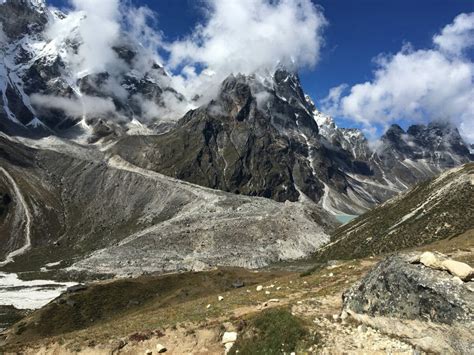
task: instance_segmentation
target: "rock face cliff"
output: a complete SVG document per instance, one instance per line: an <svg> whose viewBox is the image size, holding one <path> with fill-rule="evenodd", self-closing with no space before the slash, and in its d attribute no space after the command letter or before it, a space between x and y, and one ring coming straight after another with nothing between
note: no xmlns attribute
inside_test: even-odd
<svg viewBox="0 0 474 355"><path fill-rule="evenodd" d="M230 192L267 197L280 201L294 201L306 196L334 214L359 214L418 183L434 176L444 170L471 161L473 157L455 127L445 123L411 126L406 133L399 126L392 126L381 139L377 149L371 149L362 132L356 129L342 129L337 127L332 119L318 111L310 99L304 95L297 75L284 69L278 69L273 75L231 76L222 83L218 96L208 104L187 113L169 133L145 137L131 136L121 139L112 149L114 153L133 163L164 174L205 186Z"/></svg>
<svg viewBox="0 0 474 355"><path fill-rule="evenodd" d="M187 113L172 131L164 135L145 137L126 137L112 149L126 159L144 167L194 183L239 194L254 195L272 198L278 201L298 201L300 194L299 190L316 202L323 194L324 187L318 179L312 156L319 145L317 124L309 113L297 77L287 71L279 70L274 74L274 80L260 79L255 76L248 77L240 75L228 77L223 83L218 97L207 105Z"/></svg>

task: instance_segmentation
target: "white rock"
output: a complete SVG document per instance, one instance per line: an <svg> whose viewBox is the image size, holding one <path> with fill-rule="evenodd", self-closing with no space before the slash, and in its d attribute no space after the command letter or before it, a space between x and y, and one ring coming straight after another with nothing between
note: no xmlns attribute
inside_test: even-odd
<svg viewBox="0 0 474 355"><path fill-rule="evenodd" d="M157 344L156 347L158 353L163 353L167 351L167 348L161 344Z"/></svg>
<svg viewBox="0 0 474 355"><path fill-rule="evenodd" d="M271 299L267 301L270 303L278 303L279 301L279 299Z"/></svg>
<svg viewBox="0 0 474 355"><path fill-rule="evenodd" d="M224 299L224 297L222 296L218 296L218 301L223 301Z"/></svg>
<svg viewBox="0 0 474 355"><path fill-rule="evenodd" d="M462 280L464 281L468 281L472 279L474 275L474 271L468 264L449 259L442 262L442 266L450 272L453 276L457 276L458 277Z"/></svg>
<svg viewBox="0 0 474 355"><path fill-rule="evenodd" d="M223 334L222 343L225 344L230 343L234 343L237 339L237 332L226 332Z"/></svg>
<svg viewBox="0 0 474 355"><path fill-rule="evenodd" d="M224 345L225 349L225 354L226 354L230 351L234 344L234 342L230 342L228 343L227 343Z"/></svg>
<svg viewBox="0 0 474 355"><path fill-rule="evenodd" d="M335 321L337 321L339 319L339 315L335 314L332 316Z"/></svg>
<svg viewBox="0 0 474 355"><path fill-rule="evenodd" d="M267 295L270 295L270 291L265 291L266 296Z"/></svg>
<svg viewBox="0 0 474 355"><path fill-rule="evenodd" d="M208 310L211 306L211 304L208 304L206 307Z"/></svg>
<svg viewBox="0 0 474 355"><path fill-rule="evenodd" d="M333 277L334 275L335 274L331 273L330 272L329 277Z"/></svg>
<svg viewBox="0 0 474 355"><path fill-rule="evenodd" d="M454 276L452 279L453 282L457 285L462 285L464 283L458 276Z"/></svg>
<svg viewBox="0 0 474 355"><path fill-rule="evenodd" d="M442 265L443 261L443 259L439 256L431 252L425 252L419 257L419 262L427 267L434 269L441 270L445 270L446 268Z"/></svg>
<svg viewBox="0 0 474 355"><path fill-rule="evenodd" d="M256 289L257 292L259 292L263 290L263 286L262 285L258 285Z"/></svg>

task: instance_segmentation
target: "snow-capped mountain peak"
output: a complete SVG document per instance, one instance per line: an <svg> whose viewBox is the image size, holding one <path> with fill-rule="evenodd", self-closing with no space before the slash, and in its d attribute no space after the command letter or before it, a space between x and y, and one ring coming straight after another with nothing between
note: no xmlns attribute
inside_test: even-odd
<svg viewBox="0 0 474 355"><path fill-rule="evenodd" d="M170 86L170 81L164 69L156 62L154 57L125 32L116 38L109 51L110 61L90 68L84 56L87 46L82 27L86 26L87 15L79 10L67 13L46 6L43 0L8 0L0 2L0 39L2 43L0 48L3 58L0 62L0 129L9 133L31 136L40 136L53 133L76 139L94 141L108 136L113 137L124 133L132 120L141 120L148 125L154 125L156 120L167 118L171 115L180 115L179 108L187 107L183 97ZM175 113L166 105L173 105Z"/></svg>

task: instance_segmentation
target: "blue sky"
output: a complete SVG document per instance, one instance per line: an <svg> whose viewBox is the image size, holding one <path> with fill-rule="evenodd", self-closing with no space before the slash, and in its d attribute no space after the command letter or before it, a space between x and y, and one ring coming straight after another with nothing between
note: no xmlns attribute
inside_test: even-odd
<svg viewBox="0 0 474 355"><path fill-rule="evenodd" d="M330 89L345 82L350 86L372 80L374 67L373 58L382 53L390 54L399 52L403 45L408 42L416 49L433 48L432 37L461 13L469 13L474 11L474 0L398 0L394 1L372 0L321 0L313 2L321 6L329 25L324 32L325 44L322 49L319 63L312 69L301 69L300 74L304 88L318 103L327 95ZM191 33L194 27L205 18L201 0L130 0L134 6L146 5L158 14L159 28L164 34L167 42L182 38ZM339 123L345 126L354 126L361 122L349 122L341 117L337 117ZM63 0L48 0L51 5L64 6L67 2ZM401 124L406 126L404 118L399 118Z"/></svg>
<svg viewBox="0 0 474 355"><path fill-rule="evenodd" d="M372 59L380 53L398 52L404 42L411 42L417 49L431 46L431 37L444 26L449 23L460 13L474 11L474 0L398 0L394 1L380 0L322 0L313 2L323 7L329 25L325 32L326 43L322 51L321 60L315 68L302 70L300 74L306 91L317 100L326 96L329 89L342 83L353 84L370 79L373 66ZM203 19L203 12L198 0L135 0L131 2L137 6L146 5L158 13L160 29L170 41L188 35L197 23ZM49 0L49 3L62 7L68 1L60 0Z"/></svg>

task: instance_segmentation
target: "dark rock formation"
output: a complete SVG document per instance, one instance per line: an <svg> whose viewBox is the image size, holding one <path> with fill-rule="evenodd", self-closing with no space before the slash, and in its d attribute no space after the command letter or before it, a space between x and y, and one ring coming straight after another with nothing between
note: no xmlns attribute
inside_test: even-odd
<svg viewBox="0 0 474 355"><path fill-rule="evenodd" d="M451 275L447 271L434 270L419 264L412 264L409 257L402 255L394 255L381 262L359 282L346 292L343 297L344 301L344 308L356 313L366 314L372 316L385 316L403 319L414 319L449 324L456 322L467 323L474 322L474 295L467 284L454 282Z"/></svg>
<svg viewBox="0 0 474 355"><path fill-rule="evenodd" d="M434 270L412 262L418 255L392 255L381 262L361 280L344 293L343 298L344 310L357 319L383 330L402 337L407 336L409 341L428 351L469 354L474 350L474 343L471 332L474 319L474 296L473 289L474 283L470 282L464 283L458 279L454 279L447 271Z"/></svg>
<svg viewBox="0 0 474 355"><path fill-rule="evenodd" d="M126 137L112 149L127 160L146 168L197 184L234 193L267 197L280 201L297 201L300 195L298 188L316 202L322 195L323 185L317 180L316 171L312 170L309 149L317 149L308 146L298 132L298 127L307 134L308 139L317 144L317 126L301 102L300 91L291 91L286 87L287 83L275 82L275 88L267 88L255 78L240 75L230 77L223 82L219 96L207 105L187 113L172 131L164 135L147 137ZM300 89L299 81L294 74L280 70L274 76L281 77L285 72L287 78L297 82L296 88ZM265 105L266 109L262 109L261 105ZM270 82L265 85L274 85Z"/></svg>
<svg viewBox="0 0 474 355"><path fill-rule="evenodd" d="M116 61L102 72L98 72L79 74L71 59L72 55L77 55L82 39L76 25L62 28L67 34L62 40L49 38L47 28L51 23L59 21L71 15L49 8L43 0L6 0L0 4L0 27L1 31L0 54L4 59L0 65L0 130L10 135L38 137L54 134L69 138L84 136L92 143L104 137L116 138L127 131L132 120L143 120L145 125L157 125L163 118L159 112L154 115L144 111L151 107L156 107L155 111L167 108L164 96L178 103L184 100L183 96L171 87L169 78L164 70L143 47L138 44L126 33L122 33L113 48L117 56ZM51 107L34 99L35 95L43 95L45 101L51 102L56 99L71 100L71 105L81 105L83 95L110 100L115 108L103 113L96 113L95 108L83 103L84 115L74 114L61 107Z"/></svg>

